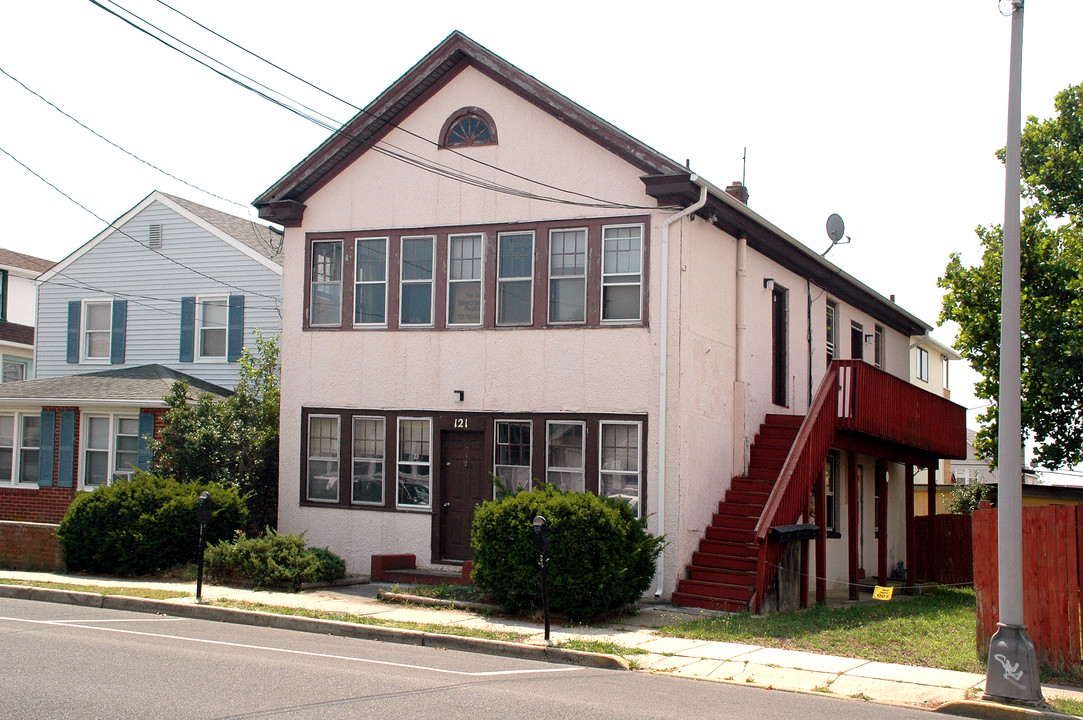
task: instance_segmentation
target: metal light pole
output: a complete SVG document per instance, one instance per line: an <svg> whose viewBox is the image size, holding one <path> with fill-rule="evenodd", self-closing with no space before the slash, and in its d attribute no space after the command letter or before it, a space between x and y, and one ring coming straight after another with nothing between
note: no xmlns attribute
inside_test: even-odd
<svg viewBox="0 0 1083 720"><path fill-rule="evenodd" d="M1020 273L1020 125L1023 12L1024 0L1012 0L1012 20L1005 192L1005 218L1003 229L1000 382L998 404L998 521L999 617L998 628L990 641L985 698L1037 703L1043 701L1034 644L1025 629L1023 607L1022 496L1021 368Z"/></svg>

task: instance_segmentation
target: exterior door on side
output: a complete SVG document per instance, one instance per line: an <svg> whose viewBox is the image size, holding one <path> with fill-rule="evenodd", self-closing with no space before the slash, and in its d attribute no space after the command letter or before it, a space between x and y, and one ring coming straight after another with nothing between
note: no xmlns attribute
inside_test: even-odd
<svg viewBox="0 0 1083 720"><path fill-rule="evenodd" d="M493 491L489 471L491 463L487 463L484 458L484 432L461 432L443 431L442 436L442 466L440 476L441 497L440 520L440 549L441 559L447 561L463 561L472 559L473 551L470 542L470 532L475 509L478 504L492 498Z"/></svg>

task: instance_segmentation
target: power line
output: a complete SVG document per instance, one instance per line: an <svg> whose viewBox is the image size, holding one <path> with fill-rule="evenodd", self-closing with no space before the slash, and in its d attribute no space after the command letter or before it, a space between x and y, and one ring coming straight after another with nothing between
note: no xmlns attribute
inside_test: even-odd
<svg viewBox="0 0 1083 720"><path fill-rule="evenodd" d="M394 147L397 153L378 146L379 141L363 140L363 144L381 153L422 170L483 189L539 201L585 207L653 210L658 208L597 200L597 202L582 202L542 195L504 185L427 160L413 153L383 141L384 145ZM196 62L229 81L333 133L353 140L357 138L265 93L212 66L103 5L97 0L89 0L91 3L169 48ZM112 0L106 0L127 14L156 29L157 27ZM201 51L195 51L211 59L217 64L247 78L243 73ZM257 83L269 91L286 98L307 110L312 109L280 92L276 91L261 83ZM526 181L573 195L583 195L523 177ZM380 120L385 124L399 127L385 120ZM488 166L503 172L499 167ZM414 155L413 160L405 155ZM188 47L187 43L177 40Z"/></svg>

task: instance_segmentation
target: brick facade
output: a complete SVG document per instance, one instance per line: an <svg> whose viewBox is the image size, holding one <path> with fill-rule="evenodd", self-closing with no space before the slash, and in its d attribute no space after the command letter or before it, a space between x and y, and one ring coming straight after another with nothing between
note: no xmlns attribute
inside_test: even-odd
<svg viewBox="0 0 1083 720"><path fill-rule="evenodd" d="M42 570L61 570L65 569L59 544L55 536L57 526L53 524L26 522L16 522L0 520L0 565L17 569Z"/></svg>

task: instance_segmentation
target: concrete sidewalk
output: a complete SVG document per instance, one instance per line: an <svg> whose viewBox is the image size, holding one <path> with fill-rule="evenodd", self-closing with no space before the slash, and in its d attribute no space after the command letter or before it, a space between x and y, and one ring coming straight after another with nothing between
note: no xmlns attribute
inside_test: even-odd
<svg viewBox="0 0 1083 720"><path fill-rule="evenodd" d="M516 633L526 639L512 643L409 630L403 630L235 610L195 604L195 583L132 581L58 574L0 570L0 596L85 604L330 633L588 665L662 672L710 681L740 683L772 689L820 693L874 702L902 705L979 718L1014 718L1059 715L1046 711L982 702L985 675L738 644L658 636L651 628L701 617L703 611L648 604L635 616L598 626L551 626L551 645L546 645L541 623L490 616L476 609L440 607L383 602L376 596L391 589L387 585L358 584L308 590L297 593L250 590L203 584L203 601L227 600L350 614L377 620L480 629ZM189 593L186 597L169 600L143 600L61 591L31 591L23 587L2 585L4 578L109 587L155 588ZM647 651L627 656L629 660L561 649L560 645L572 640L595 640ZM1083 701L1083 691L1044 686L1045 699L1064 697Z"/></svg>

